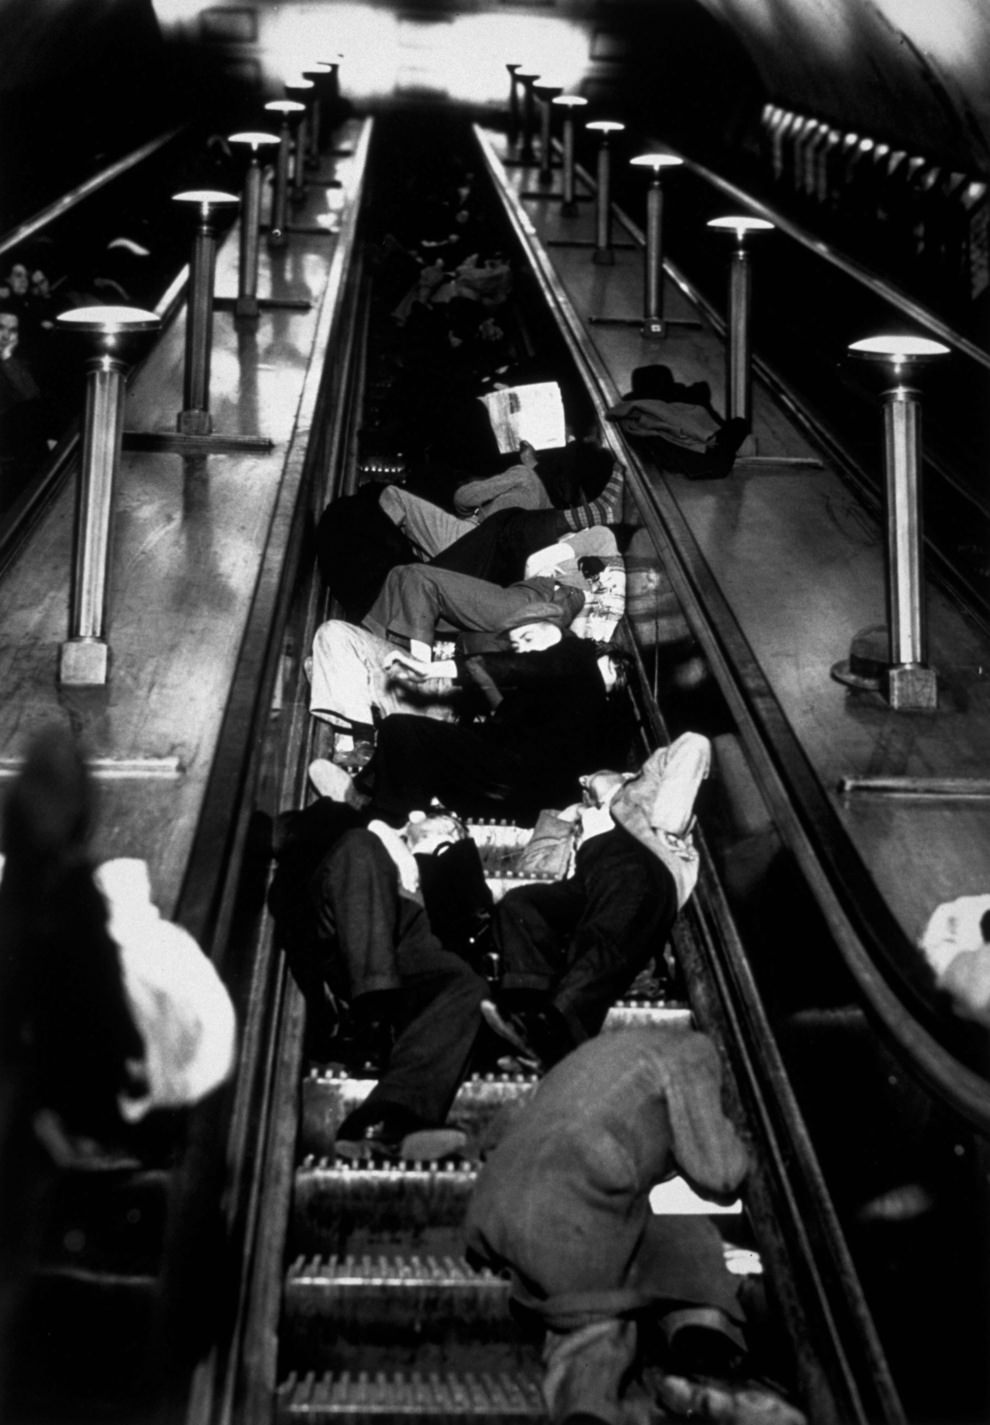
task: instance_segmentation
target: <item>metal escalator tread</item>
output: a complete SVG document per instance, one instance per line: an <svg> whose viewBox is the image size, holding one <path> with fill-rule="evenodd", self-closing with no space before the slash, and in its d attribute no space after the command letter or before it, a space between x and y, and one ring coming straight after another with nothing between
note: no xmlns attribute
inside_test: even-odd
<svg viewBox="0 0 990 1425"><path fill-rule="evenodd" d="M366 1253L362 1255L298 1257L289 1267L286 1282L287 1297L302 1303L309 1295L323 1302L358 1294L368 1296L395 1290L400 1297L417 1298L417 1304L449 1292L456 1292L456 1305L452 1300L451 1309L461 1311L466 1306L477 1306L487 1315L501 1311L509 1289L509 1282L486 1268L474 1269L462 1258L424 1254L403 1255Z"/></svg>
<svg viewBox="0 0 990 1425"><path fill-rule="evenodd" d="M292 1213L293 1240L299 1253L332 1252L339 1241L339 1232L358 1224L377 1231L403 1234L429 1228L461 1227L477 1172L473 1165L387 1163L357 1164L325 1158L305 1160L295 1171Z"/></svg>
<svg viewBox="0 0 990 1425"><path fill-rule="evenodd" d="M345 1116L363 1101L373 1084L373 1079L349 1074L342 1066L311 1066L302 1083L300 1141L303 1154L320 1156L332 1154L334 1134ZM537 1081L533 1072L505 1071L475 1074L468 1078L459 1090L449 1117L452 1126L463 1129L473 1139L502 1107L530 1091ZM604 1031L648 1025L687 1026L691 1021L691 1009L682 1002L638 998L619 1001L608 1011Z"/></svg>
<svg viewBox="0 0 990 1425"><path fill-rule="evenodd" d="M292 1375L277 1389L276 1421L281 1425L296 1422L317 1425L323 1420L356 1424L369 1419L391 1421L442 1418L444 1425L456 1425L483 1417L494 1425L502 1421L545 1420L545 1411L537 1377L522 1374L452 1373L379 1373L306 1375L302 1380Z"/></svg>

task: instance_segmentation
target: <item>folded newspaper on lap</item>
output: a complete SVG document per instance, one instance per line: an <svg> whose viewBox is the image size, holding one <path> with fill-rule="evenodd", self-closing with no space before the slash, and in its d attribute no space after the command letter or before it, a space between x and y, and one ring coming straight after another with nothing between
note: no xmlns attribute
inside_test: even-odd
<svg viewBox="0 0 990 1425"><path fill-rule="evenodd" d="M566 443L565 419L560 387L555 381L500 389L479 398L486 407L500 453L506 454L518 451L524 440L537 450L563 447Z"/></svg>

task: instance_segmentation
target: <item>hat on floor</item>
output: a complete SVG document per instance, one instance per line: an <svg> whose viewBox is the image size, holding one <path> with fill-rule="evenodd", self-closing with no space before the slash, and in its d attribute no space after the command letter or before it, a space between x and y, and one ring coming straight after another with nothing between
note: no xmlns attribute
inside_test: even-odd
<svg viewBox="0 0 990 1425"><path fill-rule="evenodd" d="M584 595L582 590L561 584L555 590L552 598L536 600L510 615L502 624L503 631L534 622L548 622L563 628L568 627L584 605Z"/></svg>

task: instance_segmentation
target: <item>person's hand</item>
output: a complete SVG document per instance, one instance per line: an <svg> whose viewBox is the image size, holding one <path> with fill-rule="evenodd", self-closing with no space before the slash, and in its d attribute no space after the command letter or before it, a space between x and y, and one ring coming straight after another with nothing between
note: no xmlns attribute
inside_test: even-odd
<svg viewBox="0 0 990 1425"><path fill-rule="evenodd" d="M429 665L424 663L402 650L396 649L389 652L384 656L382 663L384 671L394 678L401 680L421 682L430 677L432 671Z"/></svg>

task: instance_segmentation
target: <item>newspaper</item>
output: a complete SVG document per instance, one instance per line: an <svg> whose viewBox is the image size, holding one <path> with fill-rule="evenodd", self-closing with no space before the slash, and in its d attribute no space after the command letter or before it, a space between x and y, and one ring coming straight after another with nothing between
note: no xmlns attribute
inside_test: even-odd
<svg viewBox="0 0 990 1425"><path fill-rule="evenodd" d="M499 450L503 454L517 452L524 440L537 450L563 447L566 443L564 412L560 387L555 381L501 389L479 398L486 407Z"/></svg>

